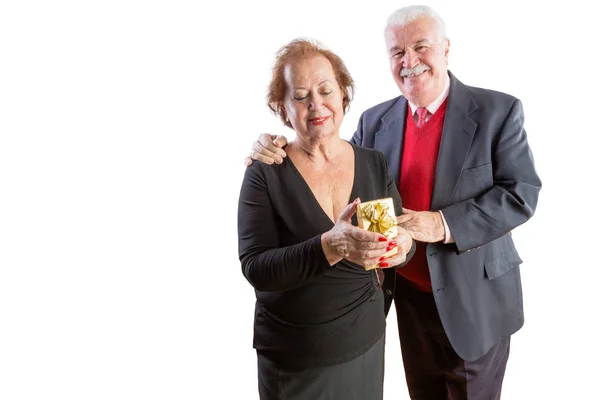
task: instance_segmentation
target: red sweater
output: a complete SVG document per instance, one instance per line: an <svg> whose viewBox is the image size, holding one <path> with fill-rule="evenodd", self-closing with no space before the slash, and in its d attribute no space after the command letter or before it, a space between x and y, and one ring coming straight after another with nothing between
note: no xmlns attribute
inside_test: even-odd
<svg viewBox="0 0 600 400"><path fill-rule="evenodd" d="M408 107L405 125L405 131L400 174L399 190L402 199L403 207L416 211L430 211L436 167L446 109L446 99L440 107L421 128L417 127ZM421 290L431 292L432 290L425 249L426 243L417 242L417 249L411 261L403 268L396 271L413 283Z"/></svg>

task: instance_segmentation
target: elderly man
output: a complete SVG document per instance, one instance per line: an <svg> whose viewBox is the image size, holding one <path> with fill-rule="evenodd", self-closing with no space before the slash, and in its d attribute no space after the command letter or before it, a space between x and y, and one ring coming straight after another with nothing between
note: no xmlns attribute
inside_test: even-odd
<svg viewBox="0 0 600 400"><path fill-rule="evenodd" d="M524 323L520 271L521 261L511 237L511 230L527 221L534 213L541 187L523 125L524 119L521 101L507 94L465 85L446 69L450 46L442 19L427 6L410 6L394 12L388 19L385 36L392 74L403 95L373 107L362 114L352 142L384 152L406 208L397 221L420 243L417 252L409 264L386 278L388 285L386 296L395 301L403 359L409 391L412 399L499 399L512 336ZM286 155L281 148L286 138L264 135L254 144L252 158L269 163L278 162ZM396 285L389 289L390 280Z"/></svg>

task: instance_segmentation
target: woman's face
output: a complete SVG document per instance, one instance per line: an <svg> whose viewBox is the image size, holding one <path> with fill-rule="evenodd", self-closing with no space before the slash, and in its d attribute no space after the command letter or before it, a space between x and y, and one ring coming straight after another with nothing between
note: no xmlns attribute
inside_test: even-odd
<svg viewBox="0 0 600 400"><path fill-rule="evenodd" d="M340 126L344 116L343 103L343 95L338 83L332 66L328 59L322 55L317 54L309 58L294 60L284 67L284 77L286 85L286 92L283 104L290 123L298 135L307 139L319 139L328 137L332 135L338 135Z"/></svg>

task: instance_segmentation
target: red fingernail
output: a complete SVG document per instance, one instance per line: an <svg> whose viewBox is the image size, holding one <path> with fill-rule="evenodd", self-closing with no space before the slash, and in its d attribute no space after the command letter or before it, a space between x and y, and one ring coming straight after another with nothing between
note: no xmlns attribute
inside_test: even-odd
<svg viewBox="0 0 600 400"><path fill-rule="evenodd" d="M392 246L396 246L397 244L398 243L394 240L393 240L389 242L389 245Z"/></svg>
<svg viewBox="0 0 600 400"><path fill-rule="evenodd" d="M377 239L381 242L387 241L387 238L385 237L380 237Z"/></svg>
<svg viewBox="0 0 600 400"><path fill-rule="evenodd" d="M380 257L379 261L384 261L385 260L385 256L381 256L383 257Z"/></svg>
<svg viewBox="0 0 600 400"><path fill-rule="evenodd" d="M378 265L383 268L385 267L388 267L389 264L386 262L382 262Z"/></svg>

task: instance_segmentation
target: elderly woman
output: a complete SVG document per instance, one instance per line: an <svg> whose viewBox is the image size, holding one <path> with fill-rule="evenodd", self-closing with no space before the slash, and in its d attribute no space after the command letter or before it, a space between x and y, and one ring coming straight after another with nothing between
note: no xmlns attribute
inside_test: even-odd
<svg viewBox="0 0 600 400"><path fill-rule="evenodd" d="M247 169L241 189L238 214L239 254L244 275L256 290L254 342L258 358L259 391L261 399L382 399L385 319L381 269L404 265L414 250L411 236L399 227L398 236L389 240L381 234L361 229L351 222L357 205L362 201L392 197L397 214L401 212L401 200L382 153L355 146L340 138L339 129L353 93L353 81L341 59L333 53L310 41L294 40L277 53L268 94L268 105L296 134L295 139L286 146L287 157L281 165L254 163ZM383 255L395 246L399 251L388 259ZM379 268L367 270L362 266L375 264Z"/></svg>

